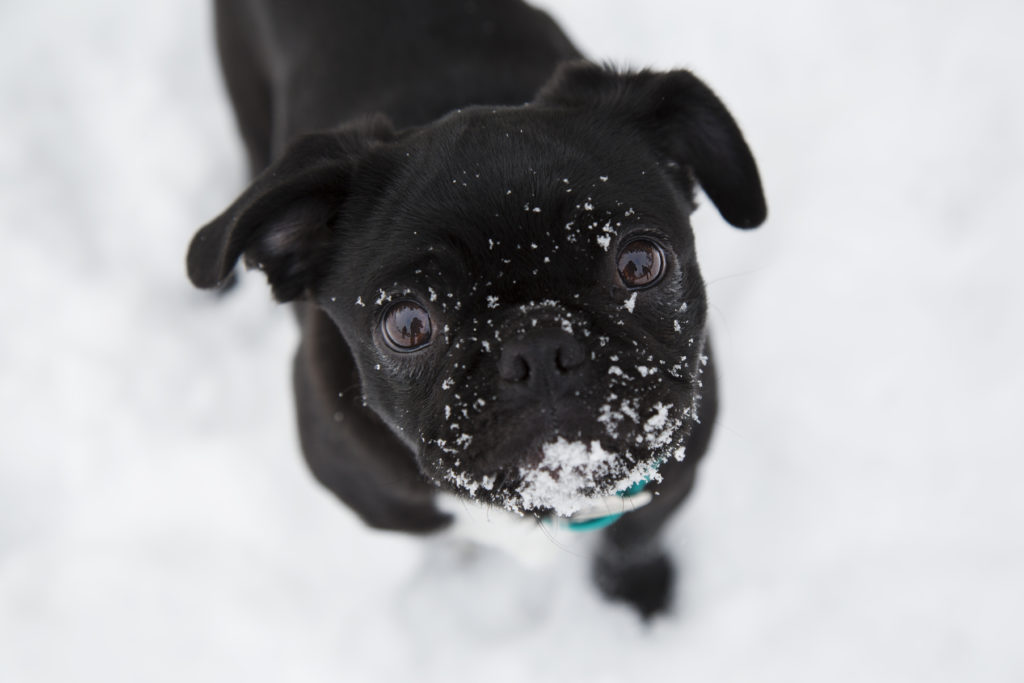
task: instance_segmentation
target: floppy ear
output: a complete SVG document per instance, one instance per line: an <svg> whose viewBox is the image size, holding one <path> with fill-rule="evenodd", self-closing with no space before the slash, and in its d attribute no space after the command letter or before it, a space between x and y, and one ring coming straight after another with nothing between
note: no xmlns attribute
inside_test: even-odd
<svg viewBox="0 0 1024 683"><path fill-rule="evenodd" d="M392 136L394 132L385 118L377 117L329 131L302 136L294 141L280 158L263 171L241 195L219 216L199 230L191 242L187 257L188 276L194 285L201 288L216 288L230 276L239 257L244 253L247 266L265 271L277 300L284 302L300 296L312 282L328 258L332 225L348 193L354 168L360 157L375 144Z"/></svg>
<svg viewBox="0 0 1024 683"><path fill-rule="evenodd" d="M536 103L583 108L606 113L639 130L666 161L690 170L725 220L736 227L751 228L763 223L767 211L757 167L739 128L723 104L709 88L689 71L619 73L584 61L564 63L537 95Z"/></svg>

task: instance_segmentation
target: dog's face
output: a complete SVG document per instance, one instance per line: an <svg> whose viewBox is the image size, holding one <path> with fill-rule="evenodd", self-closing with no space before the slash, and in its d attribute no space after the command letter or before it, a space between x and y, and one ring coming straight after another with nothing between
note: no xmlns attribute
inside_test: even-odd
<svg viewBox="0 0 1024 683"><path fill-rule="evenodd" d="M690 199L634 132L588 122L585 112L517 109L469 109L376 149L364 163L391 171L358 192L362 198L338 228L347 234L313 296L339 327L358 361L366 401L416 453L421 469L440 484L515 510L554 507L567 514L582 495L620 490L650 472L665 455L680 454L699 402L699 374L706 302L688 220Z"/></svg>
<svg viewBox="0 0 1024 683"><path fill-rule="evenodd" d="M572 514L590 496L621 491L652 476L665 458L682 457L690 430L699 413L706 299L688 219L696 179L730 221L748 228L764 219L764 205L756 170L737 128L715 97L689 74L620 76L587 65L563 72L532 105L513 108L475 108L457 112L435 123L395 134L378 122L299 142L223 216L199 233L190 258L190 274L212 284L225 276L240 253L267 272L279 298L309 297L335 321L359 370L365 402L414 452L421 471L439 486L513 510Z"/></svg>

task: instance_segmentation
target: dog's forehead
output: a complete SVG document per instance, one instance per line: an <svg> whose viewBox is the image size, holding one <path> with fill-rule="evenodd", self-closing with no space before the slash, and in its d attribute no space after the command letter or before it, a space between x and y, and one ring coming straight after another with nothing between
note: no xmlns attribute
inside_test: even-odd
<svg viewBox="0 0 1024 683"><path fill-rule="evenodd" d="M517 108L477 109L455 113L400 140L391 150L398 169L377 209L373 233L379 245L387 245L389 263L399 269L428 262L465 270L472 276L493 279L510 271L552 282L592 280L595 263L606 259L617 235L641 222L665 226L680 222L683 213L652 155L628 135L616 135L568 113L526 106Z"/></svg>
<svg viewBox="0 0 1024 683"><path fill-rule="evenodd" d="M593 174L608 176L615 169L627 173L642 165L653 163L653 158L645 154L641 139L622 127L578 111L527 105L522 107L474 108L457 111L432 124L422 127L403 141L409 174L405 181L414 179L420 183L459 185L473 179L539 190L538 183L550 178L580 181ZM631 154L624 157L622 147L628 147Z"/></svg>

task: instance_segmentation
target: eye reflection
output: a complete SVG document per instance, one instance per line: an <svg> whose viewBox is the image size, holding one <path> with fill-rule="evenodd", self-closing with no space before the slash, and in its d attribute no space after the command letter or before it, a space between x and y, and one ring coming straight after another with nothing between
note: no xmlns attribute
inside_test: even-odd
<svg viewBox="0 0 1024 683"><path fill-rule="evenodd" d="M625 245L619 253L617 261L618 272L623 283L627 288L636 289L650 286L659 280L663 272L665 259L662 249L652 241L645 239L636 239Z"/></svg>
<svg viewBox="0 0 1024 683"><path fill-rule="evenodd" d="M404 301L393 304L386 314L382 325L384 337L390 346L396 350L403 351L409 351L417 349L429 343L432 334L430 316L422 306L410 301Z"/></svg>

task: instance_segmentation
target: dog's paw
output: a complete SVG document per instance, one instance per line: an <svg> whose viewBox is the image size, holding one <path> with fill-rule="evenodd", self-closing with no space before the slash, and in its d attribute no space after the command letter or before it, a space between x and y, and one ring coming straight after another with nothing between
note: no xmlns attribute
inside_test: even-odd
<svg viewBox="0 0 1024 683"><path fill-rule="evenodd" d="M625 601L633 606L645 620L667 611L671 601L674 579L674 571L673 564L665 554L660 552L634 557L624 554L599 554L594 563L594 578L598 587L608 599Z"/></svg>

